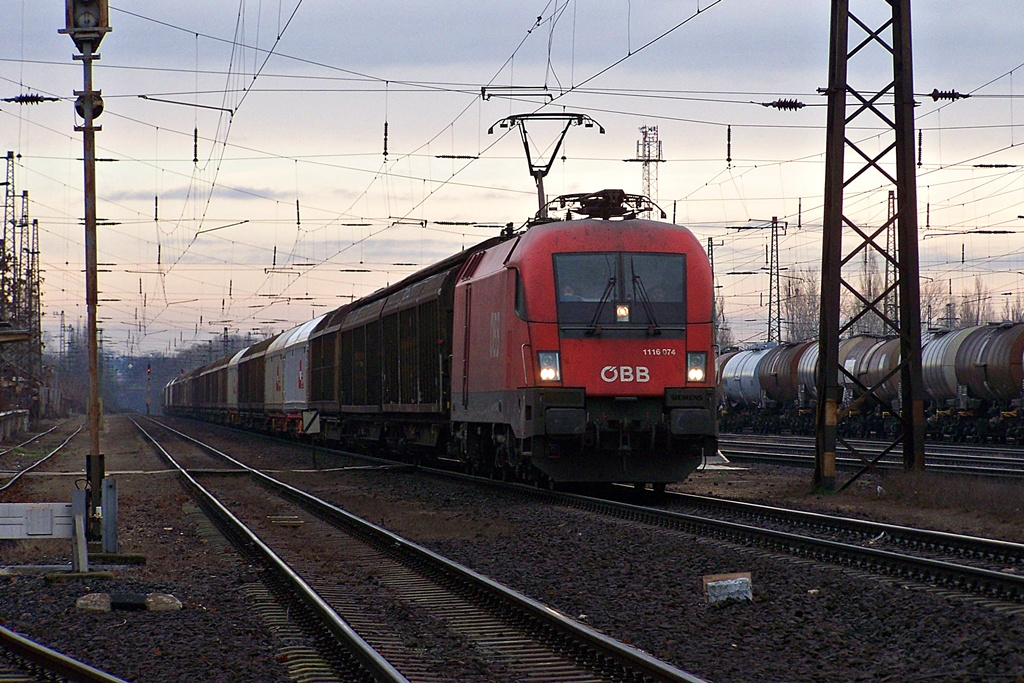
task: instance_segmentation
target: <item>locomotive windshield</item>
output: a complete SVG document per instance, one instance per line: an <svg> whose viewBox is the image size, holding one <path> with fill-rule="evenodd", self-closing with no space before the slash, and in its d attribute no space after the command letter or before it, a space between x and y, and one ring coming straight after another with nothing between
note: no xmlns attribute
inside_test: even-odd
<svg viewBox="0 0 1024 683"><path fill-rule="evenodd" d="M685 256L680 254L614 252L610 253L586 253L554 254L553 259L557 300L558 321L564 336L633 336L637 334L659 334L671 337L682 337L685 331L686 313L685 290Z"/></svg>

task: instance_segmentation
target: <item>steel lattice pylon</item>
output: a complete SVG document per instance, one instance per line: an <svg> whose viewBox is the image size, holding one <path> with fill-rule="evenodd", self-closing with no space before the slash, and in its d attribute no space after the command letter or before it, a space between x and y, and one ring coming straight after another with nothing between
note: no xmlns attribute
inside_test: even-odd
<svg viewBox="0 0 1024 683"><path fill-rule="evenodd" d="M771 230L769 268L769 304L767 342L782 343L781 322L781 278L778 246L779 240L779 222L777 217L773 216L771 224Z"/></svg>
<svg viewBox="0 0 1024 683"><path fill-rule="evenodd" d="M637 143L637 157L623 160L627 162L638 162L642 164L642 183L641 194L647 197L656 204L658 191L658 173L657 164L664 161L663 155L662 144L658 136L658 126L644 126L639 127L642 137ZM653 209L643 212L642 217L651 218L654 213Z"/></svg>
<svg viewBox="0 0 1024 683"><path fill-rule="evenodd" d="M910 9L910 0L878 0L859 17L850 13L849 0L832 0L825 183L825 201L816 420L815 486L834 491L837 442L864 461L863 472L902 442L906 468L924 468L924 427L921 358L916 178L914 163L914 112ZM869 388L845 369L839 359L840 337L868 313L879 316L886 331L900 338L900 363L896 369ZM894 442L873 460L869 460L841 436L839 427L847 417L867 404L882 403L887 410L894 410L880 399L876 392L898 372L901 380L898 432ZM896 279L879 294L866 295L844 276L844 266L855 266L865 250L872 250L890 264ZM866 227L844 213L843 199L845 192L877 193L881 204L892 187L896 193L896 210L882 226ZM846 136L846 129L862 118L871 120L859 125L884 126L889 132L870 138L880 151L871 153ZM854 86L848 76L854 65L858 84L879 76L878 51L892 62L892 81L870 91ZM898 290L899 317L884 312L884 300ZM841 293L845 291L857 310L841 321ZM860 393L852 402L843 405L841 379ZM887 247L886 232L895 221L897 238L895 254ZM849 33L851 29L863 36L851 49ZM845 151L853 152L850 165L844 165ZM868 24L878 15L882 15L875 29ZM844 232L852 238L844 250Z"/></svg>
<svg viewBox="0 0 1024 683"><path fill-rule="evenodd" d="M12 309L12 288L13 276L11 259L13 254L17 224L15 205L15 193L14 172L15 168L13 151L8 151L6 158L5 200L4 223L2 234L0 238L0 322L10 322L14 315Z"/></svg>

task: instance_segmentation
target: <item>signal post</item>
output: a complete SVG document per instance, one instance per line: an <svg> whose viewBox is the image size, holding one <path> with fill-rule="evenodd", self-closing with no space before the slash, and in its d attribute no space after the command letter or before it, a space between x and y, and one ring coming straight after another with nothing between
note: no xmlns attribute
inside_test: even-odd
<svg viewBox="0 0 1024 683"><path fill-rule="evenodd" d="M92 89L92 62L100 58L97 50L105 34L110 32L107 0L66 0L66 28L57 32L70 35L80 53L72 58L83 62L83 90L73 92L77 97L75 104L76 112L84 123L74 129L83 133L84 186L84 207L88 352L90 394L88 407L90 448L86 463L88 535L91 540L99 540L102 535L102 497L104 474L104 461L99 442L100 415L97 322L98 286L97 281L96 180L95 132L102 129L93 122L102 113L103 103L100 91Z"/></svg>

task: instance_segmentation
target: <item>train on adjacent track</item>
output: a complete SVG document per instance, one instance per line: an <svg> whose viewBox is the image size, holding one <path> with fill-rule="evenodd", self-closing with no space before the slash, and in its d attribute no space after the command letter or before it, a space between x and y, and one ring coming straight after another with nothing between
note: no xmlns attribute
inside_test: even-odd
<svg viewBox="0 0 1024 683"><path fill-rule="evenodd" d="M280 334L174 378L163 389L164 412L279 433L301 435L303 411L319 411L320 437L350 448L384 449L417 460L444 458L460 461L471 471L537 482L623 482L663 489L667 483L684 479L717 450L716 376L712 318L713 286L710 263L696 236L682 226L636 217L654 207L647 198L608 189L598 193L562 196L548 206L563 219L535 218L518 232L511 229L426 268L390 286Z"/></svg>
<svg viewBox="0 0 1024 683"><path fill-rule="evenodd" d="M1024 323L998 323L952 330L930 331L922 336L922 376L926 399L926 435L930 440L1024 442L1024 415L1021 411L1024 394ZM727 352L720 355L718 367L721 430L733 432L789 433L814 433L818 341L810 341ZM860 335L840 340L839 363L864 387L875 387L876 402L864 402L839 426L850 436L890 436L896 433L900 396L899 373L892 373L900 359L900 339ZM863 390L842 372L843 404L849 406Z"/></svg>

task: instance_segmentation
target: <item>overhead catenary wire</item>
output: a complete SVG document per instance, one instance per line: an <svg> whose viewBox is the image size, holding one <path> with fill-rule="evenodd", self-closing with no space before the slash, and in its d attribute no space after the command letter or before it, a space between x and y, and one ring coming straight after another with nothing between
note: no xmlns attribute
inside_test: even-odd
<svg viewBox="0 0 1024 683"><path fill-rule="evenodd" d="M773 164L775 168L786 168L783 164L788 162L788 160L782 159L777 159L773 160L769 159L761 159L754 162L758 168L753 168L750 162L751 161L748 155L743 154L739 147L736 152L741 152L735 156L742 157L748 157L745 159L741 158L737 160L737 164L741 167L736 173L747 173L746 180L746 196L751 196L749 189L752 187L751 180L758 171L762 169L768 164ZM307 203L304 197L303 201L302 212L302 228L305 230L318 230L323 229L319 226L327 224L324 221L317 222L307 219L307 214L311 211L315 214L317 209L307 209ZM263 53L253 52L249 54L254 58L246 61L249 61L245 69L250 72L257 67L260 59L262 59ZM351 220L367 216L373 212L360 210L352 213L352 215L341 219L338 221L341 222L347 220L351 221ZM226 146L229 151L222 158L226 159L227 158L238 156L231 153L236 149L234 145L234 141L232 141ZM197 229L197 224L191 221L183 225L187 231L193 231ZM431 178L431 174L421 177L417 180L425 184L430 182ZM689 160L687 159L678 158L680 159L672 159L668 160L668 163L678 163L689 162ZM240 218L240 216L221 216L218 220L229 220L233 218ZM266 76L269 74L269 66L275 64L272 59L267 69L264 69L263 75ZM218 187L222 189L226 187L222 177L218 182ZM548 26L549 30L543 32L545 34L544 38L550 38L552 32ZM458 177L448 186L453 187L458 186ZM943 168L948 169L954 168L954 164L945 164ZM172 251L165 250L165 262L168 256L171 256ZM259 86L251 89L253 94L260 91ZM522 60L516 65L521 67L517 70L517 74L522 72L521 68ZM509 188L502 187L498 189L503 192L509 192ZM172 205L168 202L167 207L167 214L170 215L170 210ZM934 168L934 165L925 164L925 169ZM295 158L305 160L305 157L296 154ZM241 190L251 192L251 188L238 188ZM237 238L233 241L239 241L236 239L240 236L233 234L229 237ZM785 200L785 193L779 193L781 198ZM535 33L539 38L542 32L539 31ZM215 225L215 222L210 222L205 225ZM562 2L554 6L558 7L562 6ZM579 89L579 92L583 92L587 88ZM774 127L770 124L764 127L772 128ZM703 200L707 201L707 196L700 198ZM808 207L813 203L813 199L808 203ZM772 99L772 96L768 96L763 99ZM267 197L271 201L275 200L271 197ZM936 202L936 206L940 206L940 202ZM430 228L433 229L435 225L431 224ZM743 151L746 151L746 145L744 145ZM410 177L416 173L409 173ZM382 216L377 216L378 220L382 218ZM351 166L356 166L359 164L351 164ZM628 109L626 106L621 109ZM724 122L723 120L714 123ZM813 159L809 162L813 164ZM330 159L326 161L330 164ZM386 214L390 214L392 212L386 212ZM241 236L243 241L245 236ZM616 95L617 98L622 95ZM175 134L171 133L169 134L172 136ZM413 155L410 155L406 158L409 158ZM361 171L365 171L365 169L360 169ZM396 88L394 91L399 92ZM742 126L743 122L738 125ZM463 178L466 178L463 173ZM987 193L990 190L986 189ZM496 157L491 156L492 159ZM574 12L576 11L574 6ZM808 211L812 210L808 208ZM775 172L773 168L773 173Z"/></svg>

